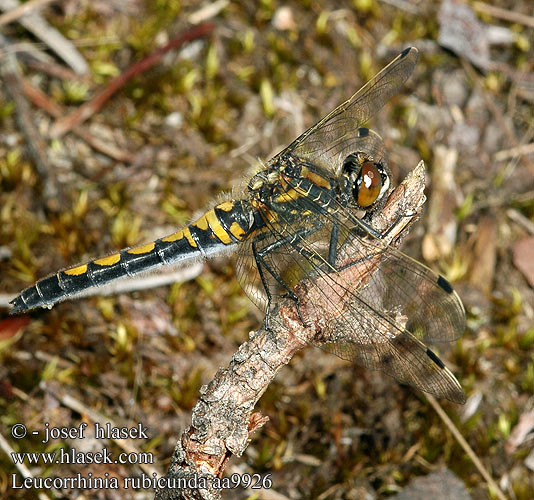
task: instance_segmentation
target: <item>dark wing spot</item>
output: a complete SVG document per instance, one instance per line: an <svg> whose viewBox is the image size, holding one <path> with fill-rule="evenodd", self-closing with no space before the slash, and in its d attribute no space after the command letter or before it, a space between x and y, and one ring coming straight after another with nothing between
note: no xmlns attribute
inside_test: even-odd
<svg viewBox="0 0 534 500"><path fill-rule="evenodd" d="M452 287L448 281L440 275L437 281L437 285L441 288L447 293L450 294L454 291Z"/></svg>
<svg viewBox="0 0 534 500"><path fill-rule="evenodd" d="M403 51L401 53L401 58L403 58L410 52L411 48L412 47L409 47L407 48Z"/></svg>
<svg viewBox="0 0 534 500"><path fill-rule="evenodd" d="M359 128L358 131L358 137L367 137L369 134L369 129L367 128Z"/></svg>
<svg viewBox="0 0 534 500"><path fill-rule="evenodd" d="M442 369L446 367L445 366L443 362L440 359L434 352L427 348L426 354Z"/></svg>
<svg viewBox="0 0 534 500"><path fill-rule="evenodd" d="M393 356L390 354L385 354L380 357L380 361L383 366L388 366L393 360Z"/></svg>

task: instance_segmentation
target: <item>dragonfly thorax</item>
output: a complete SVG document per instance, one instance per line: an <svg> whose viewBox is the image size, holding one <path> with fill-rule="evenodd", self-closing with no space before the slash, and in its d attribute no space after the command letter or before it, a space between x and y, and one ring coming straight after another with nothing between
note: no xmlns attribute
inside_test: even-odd
<svg viewBox="0 0 534 500"><path fill-rule="evenodd" d="M329 173L312 164L291 155L282 157L273 165L255 175L248 186L250 198L253 206L271 214L269 220L274 218L288 222L297 218L326 213L334 207L337 191L337 182Z"/></svg>

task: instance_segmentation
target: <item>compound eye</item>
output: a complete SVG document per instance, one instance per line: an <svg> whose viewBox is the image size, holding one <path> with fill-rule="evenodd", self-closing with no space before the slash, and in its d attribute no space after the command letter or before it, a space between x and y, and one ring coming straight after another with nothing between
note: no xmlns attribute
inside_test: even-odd
<svg viewBox="0 0 534 500"><path fill-rule="evenodd" d="M359 206L363 208L369 207L376 202L382 191L383 185L381 173L375 165L369 161L363 162L363 164L354 189L354 196Z"/></svg>

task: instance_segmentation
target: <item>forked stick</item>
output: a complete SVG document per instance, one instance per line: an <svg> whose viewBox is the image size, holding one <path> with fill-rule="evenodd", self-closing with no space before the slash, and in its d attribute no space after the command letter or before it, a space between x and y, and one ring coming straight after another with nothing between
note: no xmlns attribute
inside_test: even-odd
<svg viewBox="0 0 534 500"><path fill-rule="evenodd" d="M250 440L250 434L266 422L267 418L253 412L256 404L280 369L289 363L295 353L312 341L318 330L317 324L302 325L294 301L288 299L280 302L271 313L270 324L277 327L270 329L262 328L250 335L250 339L241 345L227 368L219 370L211 382L201 388L201 395L192 412L192 424L180 437L175 448L167 474L162 480L155 497L159 500L195 499L214 500L221 498L221 491L213 486L213 478L221 478L227 462L232 455L242 456ZM423 192L425 187L425 168L422 160L391 194L382 210L372 215L370 225L379 232L387 233L384 243L397 246L419 216L426 198ZM360 264L356 264L340 272L340 279L350 283L353 290L365 285L381 262L384 254L379 254ZM301 309L322 294L312 282L298 285L296 291ZM187 481L191 488L183 488ZM162 488L167 483L171 488ZM195 488L195 483L202 487Z"/></svg>

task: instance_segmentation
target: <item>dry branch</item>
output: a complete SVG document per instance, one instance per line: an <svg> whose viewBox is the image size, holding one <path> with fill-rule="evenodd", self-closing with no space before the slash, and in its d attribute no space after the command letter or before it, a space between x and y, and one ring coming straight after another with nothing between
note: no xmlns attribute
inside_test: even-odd
<svg viewBox="0 0 534 500"><path fill-rule="evenodd" d="M306 311L307 305L313 303L318 296L325 296L318 290L320 283L302 281L295 289L299 298L300 310L306 314L307 327L302 326L293 300L281 301L270 315L270 325L277 325L270 329L262 328L250 335L250 340L241 345L227 368L219 370L212 381L201 389L201 396L192 413L192 424L179 439L171 459L171 464L165 478L168 484L196 477L205 478L209 486L213 477L221 477L227 462L232 455L241 456L246 449L252 432L263 425L266 419L253 411L257 402L281 368L289 363L293 355L314 339L319 329L319 321L314 319L312 311ZM409 227L418 217L425 199L424 164L420 163L392 193L382 211L373 215L371 225L379 231L384 232L388 229L387 243L396 246L407 233ZM379 255L364 263L354 265L340 272L340 278L355 288L363 286L378 267L382 257ZM198 499L213 500L221 498L221 492L210 486L206 489L162 489L156 493L156 500ZM325 310L326 315L334 313ZM338 307L334 302L331 307Z"/></svg>

